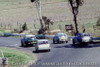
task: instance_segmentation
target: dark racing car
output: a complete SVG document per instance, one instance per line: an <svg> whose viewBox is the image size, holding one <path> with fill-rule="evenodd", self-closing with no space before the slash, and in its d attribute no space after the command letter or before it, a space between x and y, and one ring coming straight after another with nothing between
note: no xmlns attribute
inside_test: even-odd
<svg viewBox="0 0 100 67"><path fill-rule="evenodd" d="M33 46L37 43L37 39L36 39L35 35L25 35L23 39L21 39L21 45L22 47L29 46Z"/></svg>
<svg viewBox="0 0 100 67"><path fill-rule="evenodd" d="M80 44L85 44L92 43L93 42L93 38L89 35L91 34L85 33L78 33L73 39L73 45Z"/></svg>

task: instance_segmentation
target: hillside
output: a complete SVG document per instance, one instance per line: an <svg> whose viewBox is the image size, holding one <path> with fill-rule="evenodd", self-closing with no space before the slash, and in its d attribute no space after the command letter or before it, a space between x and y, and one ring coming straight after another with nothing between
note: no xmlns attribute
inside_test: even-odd
<svg viewBox="0 0 100 67"><path fill-rule="evenodd" d="M36 24L36 28L38 29L40 28L39 26L39 22L37 13L34 3L33 4L28 0L0 0L0 25L2 22L2 24L7 26L9 24L13 25L13 28L16 28L17 23L19 24L23 24L24 22L28 22L26 23L30 26L28 27L33 29L34 27L33 28L33 24ZM50 29L60 28L58 27L59 23L61 25L70 24L72 23L73 25L73 15L72 15L70 6L68 2L66 1L68 0L41 0L42 4L42 15L49 17L49 18L55 22L54 26ZM84 5L80 7L80 12L78 17L80 28L83 24L87 27L86 28L90 27L91 28L96 22L98 18L99 16L100 18L100 0L85 0ZM64 31L64 26L62 26L62 27Z"/></svg>

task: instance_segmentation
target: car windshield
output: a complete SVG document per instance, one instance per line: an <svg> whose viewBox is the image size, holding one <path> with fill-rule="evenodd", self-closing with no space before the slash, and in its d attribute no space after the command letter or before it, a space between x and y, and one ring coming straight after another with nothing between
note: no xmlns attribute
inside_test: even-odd
<svg viewBox="0 0 100 67"><path fill-rule="evenodd" d="M65 36L67 35L65 34L59 34L60 37Z"/></svg>
<svg viewBox="0 0 100 67"><path fill-rule="evenodd" d="M48 41L40 41L39 44L48 44Z"/></svg>
<svg viewBox="0 0 100 67"><path fill-rule="evenodd" d="M81 36L91 36L88 34L84 34Z"/></svg>

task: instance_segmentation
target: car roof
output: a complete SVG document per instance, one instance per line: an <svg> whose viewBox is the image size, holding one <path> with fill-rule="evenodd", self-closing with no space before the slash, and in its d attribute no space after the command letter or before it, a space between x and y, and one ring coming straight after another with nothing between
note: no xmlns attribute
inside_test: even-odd
<svg viewBox="0 0 100 67"><path fill-rule="evenodd" d="M42 40L38 40L38 42L45 41L49 41L46 39L40 39Z"/></svg>
<svg viewBox="0 0 100 67"><path fill-rule="evenodd" d="M25 37L34 37L36 35L25 35Z"/></svg>

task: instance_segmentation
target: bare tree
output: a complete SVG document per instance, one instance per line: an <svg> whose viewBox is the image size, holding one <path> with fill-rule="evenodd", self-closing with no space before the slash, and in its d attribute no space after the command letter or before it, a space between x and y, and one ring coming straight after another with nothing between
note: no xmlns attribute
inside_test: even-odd
<svg viewBox="0 0 100 67"><path fill-rule="evenodd" d="M79 6L82 6L84 1L82 0L69 0L70 6L71 4L72 11L74 18L75 25L76 33L76 34L79 33L77 20L77 16L79 12Z"/></svg>
<svg viewBox="0 0 100 67"><path fill-rule="evenodd" d="M40 0L31 0L32 4L34 2L36 6L39 18L41 26L40 30L38 30L42 32L41 33L45 32L43 30L44 27L42 18L41 9L41 4Z"/></svg>

